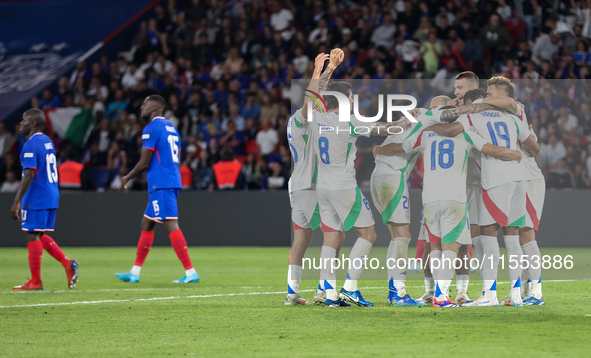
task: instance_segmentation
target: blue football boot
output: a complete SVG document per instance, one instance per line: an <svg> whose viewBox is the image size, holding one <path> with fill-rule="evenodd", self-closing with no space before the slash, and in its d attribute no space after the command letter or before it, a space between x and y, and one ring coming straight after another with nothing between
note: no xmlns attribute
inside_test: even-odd
<svg viewBox="0 0 591 358"><path fill-rule="evenodd" d="M365 300L362 296L359 290L352 292L354 291L346 291L343 287L340 292L339 297L343 300L353 303L359 306L374 306L373 304Z"/></svg>
<svg viewBox="0 0 591 358"><path fill-rule="evenodd" d="M116 273L116 277L121 280L125 282L133 282L131 283L139 282L140 276L138 275L133 275L130 270L129 272L125 273Z"/></svg>
<svg viewBox="0 0 591 358"><path fill-rule="evenodd" d="M195 272L193 275L189 276L184 275L181 279L174 281L172 282L174 283L195 283L199 282L200 278L198 274Z"/></svg>

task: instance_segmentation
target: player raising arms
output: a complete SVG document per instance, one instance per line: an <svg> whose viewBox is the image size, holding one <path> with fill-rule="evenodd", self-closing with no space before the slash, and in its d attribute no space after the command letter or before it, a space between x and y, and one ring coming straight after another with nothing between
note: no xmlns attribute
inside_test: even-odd
<svg viewBox="0 0 591 358"><path fill-rule="evenodd" d="M355 174L354 162L357 150L355 144L359 135L388 135L398 132L392 128L403 122L381 123L366 123L351 115L349 122L339 122L339 102L335 96L328 95L324 97L329 113L317 113L314 118L313 142L319 159L318 170L317 193L324 241L321 253L321 274L325 281L326 301L327 307L349 306L344 300L360 306L373 306L373 304L365 300L358 289L358 281L364 269L356 264L369 253L376 238L373 219L369 203L364 197L357 185ZM336 274L327 263L334 259L344 233L353 228L357 231L358 238L351 251L349 258L351 263L349 267L346 281L338 297L336 289ZM338 92L348 99L350 104L348 110L350 114L353 104L353 96L349 82L332 82L328 87L328 91Z"/></svg>
<svg viewBox="0 0 591 358"><path fill-rule="evenodd" d="M23 171L22 181L11 210L12 219L21 220L22 230L26 231L25 238L27 242L29 265L32 277L28 282L20 286L13 287L14 290L41 290L43 287L40 275L42 254L44 249L65 267L69 288L74 288L78 280L78 262L70 259L65 255L55 241L44 233L54 231L55 221L59 201L58 178L56 153L52 142L49 137L42 133L45 128L46 121L43 111L36 109L32 109L24 112L19 131L28 139L23 146L21 154L21 160Z"/></svg>
<svg viewBox="0 0 591 358"><path fill-rule="evenodd" d="M311 303L300 296L299 288L302 276L302 260L306 250L312 239L313 231L320 226L320 217L316 194L317 157L311 140L313 125L308 119L308 106L312 106L311 100L306 98L303 107L294 114L289 120L287 130L289 146L294 162L294 168L289 181L290 204L292 208L292 221L294 232L294 237L289 256L288 281L288 292L284 305L301 305ZM330 55L322 53L316 57L314 72L308 90L314 94L325 90L329 79L335 69L342 61L344 54L341 49L333 49ZM324 282L321 280L314 298L316 302L325 303ZM321 74L325 61L331 59L325 71ZM340 243L344 242L344 233Z"/></svg>
<svg viewBox="0 0 591 358"><path fill-rule="evenodd" d="M142 135L143 142L140 160L130 173L122 178L122 187L126 187L129 180L136 177L147 169L149 201L141 226L142 231L138 244L135 264L128 273L119 273L115 276L124 282L138 282L141 269L152 245L154 237L154 228L156 223L163 224L169 236L174 249L185 270L185 275L172 283L184 283L199 282L199 277L192 264L188 252L186 240L178 224L178 217L177 198L181 184L179 160L180 156L179 144L180 140L180 135L172 123L162 116L166 105L164 98L158 95L151 95L146 98L141 108L141 117L149 119L150 123L144 128Z"/></svg>

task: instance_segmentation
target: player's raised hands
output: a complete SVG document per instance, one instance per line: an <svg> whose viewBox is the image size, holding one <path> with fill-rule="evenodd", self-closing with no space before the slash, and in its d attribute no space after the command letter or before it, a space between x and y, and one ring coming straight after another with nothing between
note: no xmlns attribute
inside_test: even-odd
<svg viewBox="0 0 591 358"><path fill-rule="evenodd" d="M17 201L12 205L11 212L11 217L15 220L20 220L20 213L21 203Z"/></svg>
<svg viewBox="0 0 591 358"><path fill-rule="evenodd" d="M326 60L330 59L330 55L325 53L320 53L315 59L315 71L322 71L323 68Z"/></svg>
<svg viewBox="0 0 591 358"><path fill-rule="evenodd" d="M331 50L330 57L330 61L329 66L335 68L342 63L342 62L344 58L344 51L338 48Z"/></svg>

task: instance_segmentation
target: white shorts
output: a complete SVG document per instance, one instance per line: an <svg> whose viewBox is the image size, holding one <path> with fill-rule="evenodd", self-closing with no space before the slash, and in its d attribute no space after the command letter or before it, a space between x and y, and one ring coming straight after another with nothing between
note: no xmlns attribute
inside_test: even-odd
<svg viewBox="0 0 591 358"><path fill-rule="evenodd" d="M315 187L314 189L297 190L289 194L292 211L292 221L294 229L305 229L310 228L314 230L320 226L320 215Z"/></svg>
<svg viewBox="0 0 591 358"><path fill-rule="evenodd" d="M427 230L424 220L424 215L422 211L420 225L420 229L419 233L418 240L422 240L427 242L428 244L429 240Z"/></svg>
<svg viewBox="0 0 591 358"><path fill-rule="evenodd" d="M479 222L480 226L490 225L496 223L503 227L525 227L526 221L526 182L523 181L507 183L487 190L483 189Z"/></svg>
<svg viewBox="0 0 591 358"><path fill-rule="evenodd" d="M347 231L354 227L361 228L372 226L375 224L369 203L363 195L358 187L354 189L335 190L323 189L317 189L318 202L320 211L321 223L323 232L338 231Z"/></svg>
<svg viewBox="0 0 591 358"><path fill-rule="evenodd" d="M475 185L467 185L467 193L468 215L470 225L479 225L479 219L480 205L482 194L482 187L479 185Z"/></svg>
<svg viewBox="0 0 591 358"><path fill-rule="evenodd" d="M467 204L451 200L443 200L424 204L424 217L430 243L450 244L454 242L464 245L471 244L471 238L468 220L468 211Z"/></svg>
<svg viewBox="0 0 591 358"><path fill-rule="evenodd" d="M546 185L543 177L538 179L530 180L526 182L527 189L526 190L526 211L527 211L525 227L532 228L536 231L538 231L543 209L546 189Z"/></svg>
<svg viewBox="0 0 591 358"><path fill-rule="evenodd" d="M378 162L371 177L370 184L372 200L377 209L382 215L382 221L386 226L389 222L399 224L410 224L410 207L409 192L404 175L399 171L394 170L385 164Z"/></svg>

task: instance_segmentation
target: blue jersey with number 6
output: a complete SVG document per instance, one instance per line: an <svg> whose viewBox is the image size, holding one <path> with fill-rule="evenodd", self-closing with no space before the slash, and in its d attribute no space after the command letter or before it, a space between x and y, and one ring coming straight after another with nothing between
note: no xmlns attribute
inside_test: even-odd
<svg viewBox="0 0 591 358"><path fill-rule="evenodd" d="M154 151L147 173L148 185L148 192L166 188L173 189L181 189L181 183L179 158L180 150L180 136L177 130L171 122L162 117L155 117L150 124L145 127L142 134L143 143L142 148Z"/></svg>
<svg viewBox="0 0 591 358"><path fill-rule="evenodd" d="M41 133L35 133L24 145L21 154L21 161L24 175L24 169L35 169L35 175L30 185L21 202L21 210L34 210L57 209L59 201L58 176L56 154L53 143L48 136Z"/></svg>

